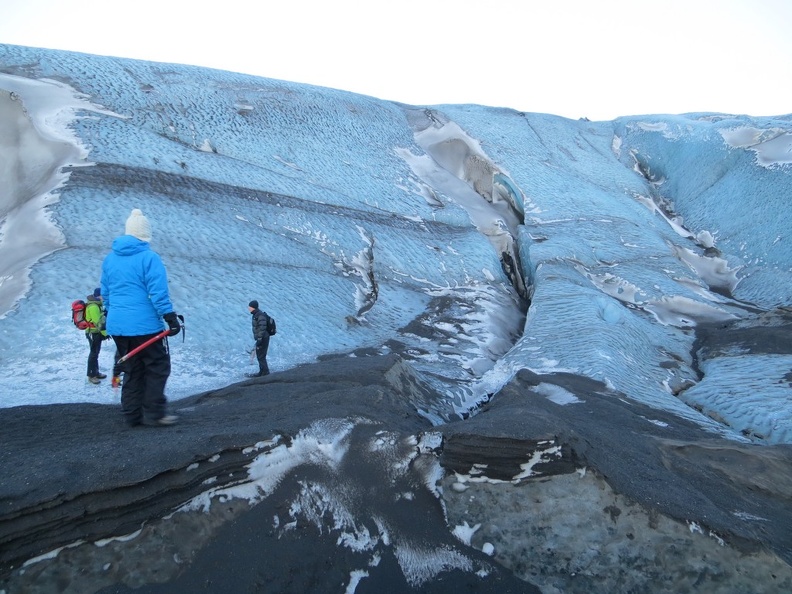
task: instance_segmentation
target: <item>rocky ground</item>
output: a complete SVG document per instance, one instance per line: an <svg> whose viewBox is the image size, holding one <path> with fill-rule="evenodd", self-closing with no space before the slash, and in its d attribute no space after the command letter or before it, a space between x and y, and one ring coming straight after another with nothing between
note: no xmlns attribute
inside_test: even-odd
<svg viewBox="0 0 792 594"><path fill-rule="evenodd" d="M0 409L0 592L413 592L790 592L792 586L792 448L728 441L671 415L637 404L593 381L570 375L539 376L523 370L475 416L435 427L415 410L438 398L398 355L333 359L252 380L173 403L181 423L169 428L125 428L118 408L85 404Z"/></svg>

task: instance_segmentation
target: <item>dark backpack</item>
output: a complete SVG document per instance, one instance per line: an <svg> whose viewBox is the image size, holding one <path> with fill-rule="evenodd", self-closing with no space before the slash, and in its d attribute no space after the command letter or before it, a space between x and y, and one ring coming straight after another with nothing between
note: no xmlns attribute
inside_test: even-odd
<svg viewBox="0 0 792 594"><path fill-rule="evenodd" d="M85 330L89 328L89 324L85 318L85 313L86 303L82 300L74 300L71 305L72 317L72 321L76 328L80 330Z"/></svg>
<svg viewBox="0 0 792 594"><path fill-rule="evenodd" d="M274 318L268 315L267 316L267 320L266 327L267 333L271 336L276 334L276 323Z"/></svg>

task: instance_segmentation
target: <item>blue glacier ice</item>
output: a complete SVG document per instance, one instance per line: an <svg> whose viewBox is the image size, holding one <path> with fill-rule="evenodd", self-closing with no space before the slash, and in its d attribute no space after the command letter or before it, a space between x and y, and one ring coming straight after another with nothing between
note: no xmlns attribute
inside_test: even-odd
<svg viewBox="0 0 792 594"><path fill-rule="evenodd" d="M704 325L747 324L792 308L792 115L756 117L712 113L634 116L598 122L474 105L410 106L340 91L214 70L0 45L0 367L0 406L65 402L119 402L110 385L94 386L85 379L86 340L69 322L69 304L98 285L101 262L132 208L140 208L153 224L153 246L166 264L175 309L186 317L186 334L171 341L173 371L168 386L169 399L177 399L239 381L251 368L248 302L255 298L279 322L271 344L270 367L276 371L331 355L397 352L446 396L444 402L421 405L421 413L436 422L473 412L520 370L585 375L630 399L676 413L730 438L792 444L792 354L730 351L701 362L696 355L697 330ZM106 371L112 364L112 347L106 342L99 363Z"/></svg>

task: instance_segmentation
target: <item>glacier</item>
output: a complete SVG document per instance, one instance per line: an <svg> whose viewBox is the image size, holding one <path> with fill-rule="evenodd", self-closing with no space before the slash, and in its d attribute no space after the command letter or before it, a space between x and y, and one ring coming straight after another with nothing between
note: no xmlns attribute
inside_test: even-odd
<svg viewBox="0 0 792 594"><path fill-rule="evenodd" d="M790 415L772 412L790 399L773 387L789 355L776 362L747 355L730 382L736 395L742 382L761 393L742 411L739 402L721 403L734 409L727 425L695 410L691 399L717 411L710 375L694 365L692 352L697 325L746 320L790 305L792 278L789 117L759 118L714 114L626 117L605 123L468 105L417 108L343 92L203 69L76 55L3 46L5 153L2 199L2 283L3 405L78 401L109 402L114 395L87 387L77 364L84 349L81 336L65 323L66 302L86 295L97 282L101 260L132 206L141 208L156 225L154 246L167 261L175 308L186 317L187 341L175 348L169 395L175 399L240 380L248 362L247 301L257 297L283 328L270 353L274 369L283 369L333 353L368 349L400 352L443 386L448 403L425 413L437 422L469 411L497 391L518 369L563 370L602 380L631 398L693 418L716 431L755 435L779 444L792 440ZM775 416L772 430L756 425L757 418ZM679 398L694 385L696 398Z"/></svg>
<svg viewBox="0 0 792 594"><path fill-rule="evenodd" d="M0 407L119 402L111 387L88 384L83 370L88 346L69 320L69 304L97 287L102 260L132 208L141 208L153 225L152 245L166 264L174 307L185 317L185 336L171 341L173 368L166 393L172 403L241 382L252 361L247 302L256 298L279 325L270 348L270 369L280 372L327 360L396 354L441 398L413 397L417 414L436 427L473 417L521 374L586 377L624 400L700 427L704 434L736 444L786 445L792 443L792 342L787 338L792 310L792 115L755 116L708 113L627 116L599 122L475 105L411 106L336 90L202 68L0 45L0 350ZM536 388L559 406L574 407L578 397L562 384L542 383ZM104 347L99 367L112 366L112 347Z"/></svg>

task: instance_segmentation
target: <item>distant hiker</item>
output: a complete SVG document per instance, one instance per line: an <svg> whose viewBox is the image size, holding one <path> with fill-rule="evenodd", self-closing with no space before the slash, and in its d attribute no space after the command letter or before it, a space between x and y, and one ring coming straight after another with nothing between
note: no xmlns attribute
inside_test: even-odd
<svg viewBox="0 0 792 594"><path fill-rule="evenodd" d="M125 234L113 240L112 250L105 258L102 266L101 291L107 312L107 331L114 339L120 357L163 331L166 324L172 337L180 332L179 320L170 301L166 271L159 255L150 248L149 243L152 237L149 221L139 209L133 209L126 223ZM128 425L173 425L178 417L166 414L165 386L171 370L171 363L167 340L165 336L144 349L125 362L121 397L122 411Z"/></svg>
<svg viewBox="0 0 792 594"><path fill-rule="evenodd" d="M255 351L259 366L259 373L246 374L247 377L256 377L265 376L270 373L267 362L267 354L271 335L275 334L275 326L274 319L270 317L267 313L259 309L259 305L257 300L253 300L249 302L248 309L252 316L252 330L255 343Z"/></svg>
<svg viewBox="0 0 792 594"><path fill-rule="evenodd" d="M98 360L101 349L102 342L109 337L105 329L105 313L102 301L100 288L96 288L92 294L87 296L84 314L85 322L89 325L84 332L89 343L89 353L87 365L87 376L89 382L97 384L108 375L99 372Z"/></svg>

